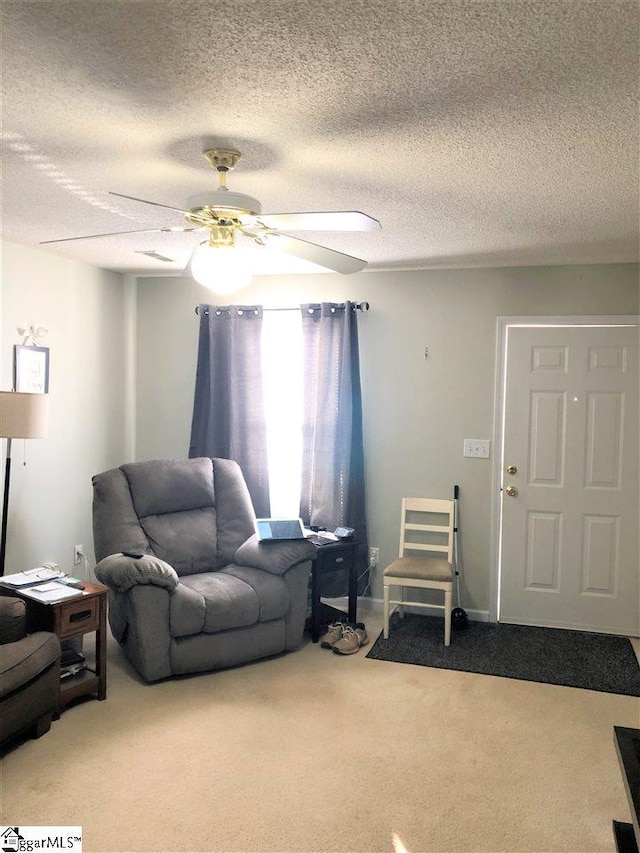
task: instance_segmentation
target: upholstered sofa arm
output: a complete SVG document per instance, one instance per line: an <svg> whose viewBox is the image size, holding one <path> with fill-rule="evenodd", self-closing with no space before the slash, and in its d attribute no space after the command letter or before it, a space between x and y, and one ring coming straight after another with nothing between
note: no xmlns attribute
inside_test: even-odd
<svg viewBox="0 0 640 853"><path fill-rule="evenodd" d="M313 557L315 550L313 545L305 540L296 540L272 542L260 542L255 533L241 545L234 554L233 562L237 565L258 568L280 576L293 566Z"/></svg>
<svg viewBox="0 0 640 853"><path fill-rule="evenodd" d="M144 555L139 558L127 556L121 553L117 553L108 556L101 560L95 567L95 574L97 579L114 591L123 593L138 585L152 585L164 588L170 592L174 591L178 584L178 575L171 565L151 555Z"/></svg>
<svg viewBox="0 0 640 853"><path fill-rule="evenodd" d="M0 644L12 643L23 639L26 635L26 607L24 601L15 597L0 595Z"/></svg>
<svg viewBox="0 0 640 853"><path fill-rule="evenodd" d="M0 699L4 699L19 689L24 687L39 676L53 664L59 665L60 649L60 641L56 635L47 631L39 631L28 635L16 642L4 644L0 650ZM27 711L24 715L29 716Z"/></svg>

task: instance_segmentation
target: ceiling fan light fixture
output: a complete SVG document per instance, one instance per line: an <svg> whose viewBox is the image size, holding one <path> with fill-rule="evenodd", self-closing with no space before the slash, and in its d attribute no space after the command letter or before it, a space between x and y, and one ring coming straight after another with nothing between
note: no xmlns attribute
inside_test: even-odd
<svg viewBox="0 0 640 853"><path fill-rule="evenodd" d="M247 258L234 245L213 245L208 241L203 241L194 251L189 262L188 269L194 280L219 295L229 295L247 286L251 281L253 274L253 270Z"/></svg>

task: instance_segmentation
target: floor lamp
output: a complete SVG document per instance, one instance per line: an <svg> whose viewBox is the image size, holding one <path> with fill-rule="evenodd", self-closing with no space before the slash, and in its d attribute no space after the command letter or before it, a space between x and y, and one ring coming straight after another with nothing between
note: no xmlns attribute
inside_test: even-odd
<svg viewBox="0 0 640 853"><path fill-rule="evenodd" d="M48 430L48 420L49 400L47 394L0 391L0 437L7 439L1 536L0 557L0 576L4 575L6 548L8 508L11 464L11 454L12 438L46 438Z"/></svg>

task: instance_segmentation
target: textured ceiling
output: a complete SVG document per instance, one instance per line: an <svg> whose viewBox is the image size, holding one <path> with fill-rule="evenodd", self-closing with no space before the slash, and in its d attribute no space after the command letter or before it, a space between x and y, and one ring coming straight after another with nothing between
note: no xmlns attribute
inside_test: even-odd
<svg viewBox="0 0 640 853"><path fill-rule="evenodd" d="M380 220L382 231L362 234L304 233L304 238L368 260L370 269L620 262L638 260L638 2L623 0L250 0L225 4L205 0L2 0L3 237L28 245L55 238L181 224L180 214L108 195L109 190L181 208L188 196L214 189L218 181L201 154L205 148L230 144L244 155L227 182L232 190L258 197L265 212L359 209ZM51 252L117 270L182 270L195 243L194 235L161 233L101 238L45 247ZM147 249L176 260L170 264L135 253ZM263 271L287 271L287 263Z"/></svg>

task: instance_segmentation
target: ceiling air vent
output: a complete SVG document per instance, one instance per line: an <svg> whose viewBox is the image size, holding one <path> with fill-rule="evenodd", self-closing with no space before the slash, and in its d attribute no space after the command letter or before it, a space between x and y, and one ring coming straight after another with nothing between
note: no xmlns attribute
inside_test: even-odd
<svg viewBox="0 0 640 853"><path fill-rule="evenodd" d="M158 253L154 250L150 250L144 251L139 250L134 252L137 254L141 254L156 260L173 263L173 260Z"/></svg>

